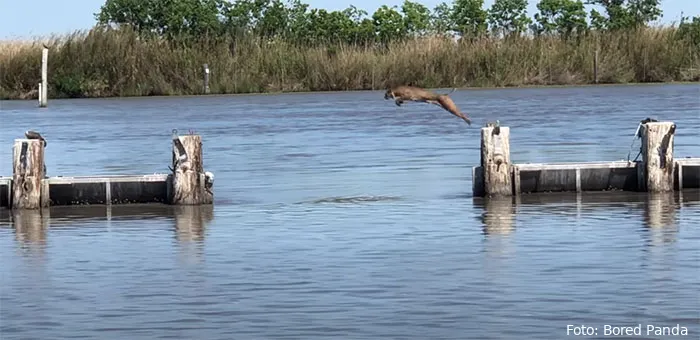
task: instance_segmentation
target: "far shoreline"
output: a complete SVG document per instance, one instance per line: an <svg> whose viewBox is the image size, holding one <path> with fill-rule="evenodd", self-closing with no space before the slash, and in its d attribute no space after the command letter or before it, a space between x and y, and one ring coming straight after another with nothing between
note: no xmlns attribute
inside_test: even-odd
<svg viewBox="0 0 700 340"><path fill-rule="evenodd" d="M101 99L128 99L151 98L157 99L170 98L213 97L259 96L272 95L295 95L326 94L360 92L371 92L384 91L384 89L364 90L351 90L300 91L278 91L239 93L186 94L180 95L158 95L150 96L146 95L138 96L113 96L77 97L71 98L67 97L55 98L49 97L48 100L78 100ZM506 86L477 86L455 87L456 90L465 91L513 90L524 89L547 89L570 88L612 87L629 87L652 86L675 85L700 85L700 81L669 81L667 82L645 82L582 84L528 85ZM0 99L0 102L10 102L37 101L38 98L25 99L17 98L8 98L4 99ZM451 90L453 87L434 87L426 89L441 91L439 90Z"/></svg>

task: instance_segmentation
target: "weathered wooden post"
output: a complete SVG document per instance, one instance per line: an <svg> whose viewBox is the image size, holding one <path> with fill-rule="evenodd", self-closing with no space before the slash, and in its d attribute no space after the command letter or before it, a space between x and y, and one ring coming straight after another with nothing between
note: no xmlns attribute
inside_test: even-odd
<svg viewBox="0 0 700 340"><path fill-rule="evenodd" d="M494 126L491 124L481 129L481 164L483 180L483 192L485 197L500 196L510 196L513 194L512 189L512 176L509 146L509 127L499 127L498 123Z"/></svg>
<svg viewBox="0 0 700 340"><path fill-rule="evenodd" d="M205 94L209 94L210 92L209 81L209 77L210 71L208 66L209 65L205 63L203 66L204 72L204 92Z"/></svg>
<svg viewBox="0 0 700 340"><path fill-rule="evenodd" d="M668 192L674 190L674 172L673 145L676 126L673 122L646 122L642 124L640 129L642 144L641 148L642 160L637 169L639 182L639 190L650 192Z"/></svg>
<svg viewBox="0 0 700 340"><path fill-rule="evenodd" d="M39 93L40 103L40 107L47 107L47 77L48 69L47 71L48 55L48 49L45 45L42 51L41 76L42 82L41 80L41 85Z"/></svg>
<svg viewBox="0 0 700 340"><path fill-rule="evenodd" d="M13 148L13 164L12 209L38 209L49 206L48 182L44 181L45 175L44 150L44 141L36 139L16 139Z"/></svg>
<svg viewBox="0 0 700 340"><path fill-rule="evenodd" d="M178 136L176 129L173 133L173 146L172 187L170 197L171 204L180 205L188 205L211 204L213 201L212 185L213 181L213 175L208 172L204 172L202 152L202 141L201 136L192 134L190 135Z"/></svg>

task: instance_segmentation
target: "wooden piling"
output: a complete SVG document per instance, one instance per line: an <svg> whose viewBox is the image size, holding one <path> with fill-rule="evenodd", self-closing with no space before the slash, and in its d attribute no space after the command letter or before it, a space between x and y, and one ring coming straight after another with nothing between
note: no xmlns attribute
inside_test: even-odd
<svg viewBox="0 0 700 340"><path fill-rule="evenodd" d="M481 129L481 167L482 167L484 195L488 197L501 196L512 196L512 182L509 146L509 127L488 126Z"/></svg>
<svg viewBox="0 0 700 340"><path fill-rule="evenodd" d="M42 140L30 139L16 139L13 149L13 162L12 209L38 209L49 206L48 182L45 182L44 145Z"/></svg>
<svg viewBox="0 0 700 340"><path fill-rule="evenodd" d="M208 66L209 65L205 63L203 66L204 76L204 92L205 94L209 94L210 93L209 80L210 71Z"/></svg>
<svg viewBox="0 0 700 340"><path fill-rule="evenodd" d="M180 205L188 205L211 204L213 201L213 194L209 185L208 177L204 171L202 153L202 140L200 135L189 135L179 136L173 135L173 152L171 204Z"/></svg>
<svg viewBox="0 0 700 340"><path fill-rule="evenodd" d="M48 71L47 67L48 61L48 48L44 47L42 51L41 70L41 87L39 93L40 103L40 107L47 107L47 77Z"/></svg>
<svg viewBox="0 0 700 340"><path fill-rule="evenodd" d="M676 126L673 122L648 122L641 125L642 151L641 149L642 159L637 168L638 172L639 187L640 191L655 192L668 192L674 190L674 172L673 145Z"/></svg>

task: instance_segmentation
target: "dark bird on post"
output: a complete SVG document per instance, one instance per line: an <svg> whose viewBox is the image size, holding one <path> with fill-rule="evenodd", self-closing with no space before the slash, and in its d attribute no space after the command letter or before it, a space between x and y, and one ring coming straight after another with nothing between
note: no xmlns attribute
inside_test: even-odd
<svg viewBox="0 0 700 340"><path fill-rule="evenodd" d="M45 44L47 43L42 43L43 48L48 49L50 48Z"/></svg>
<svg viewBox="0 0 700 340"><path fill-rule="evenodd" d="M29 130L25 132L25 137L28 139L32 139L44 141L43 142L45 148L47 146L47 142L41 134L37 132L32 130Z"/></svg>
<svg viewBox="0 0 700 340"><path fill-rule="evenodd" d="M486 124L486 127L492 127L494 128L492 134L495 135L499 135L500 133L500 121L498 120L495 121L497 122L490 122Z"/></svg>

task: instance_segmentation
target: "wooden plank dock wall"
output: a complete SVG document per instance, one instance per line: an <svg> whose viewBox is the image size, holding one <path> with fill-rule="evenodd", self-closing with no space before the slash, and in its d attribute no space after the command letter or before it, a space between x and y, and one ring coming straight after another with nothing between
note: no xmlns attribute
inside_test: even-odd
<svg viewBox="0 0 700 340"><path fill-rule="evenodd" d="M2 176L0 179L0 207L10 207L11 199L11 193L12 195L11 189L12 177L8 177Z"/></svg>
<svg viewBox="0 0 700 340"><path fill-rule="evenodd" d="M171 180L171 174L155 174L153 175L131 176L100 176L58 177L48 178L50 200L52 205L114 204L145 203L169 203L168 186Z"/></svg>
<svg viewBox="0 0 700 340"><path fill-rule="evenodd" d="M35 210L50 206L107 204L160 203L178 205L204 205L213 203L213 173L204 171L201 137L193 134L180 136L173 130L172 174L93 176L65 176L45 177L44 151L46 144L42 139L16 139L13 151L13 177L0 177L0 207L22 210Z"/></svg>
<svg viewBox="0 0 700 340"><path fill-rule="evenodd" d="M681 159L675 160L675 177L676 179L674 189L677 190L682 190L686 188L697 188L700 184L700 158L685 158Z"/></svg>
<svg viewBox="0 0 700 340"><path fill-rule="evenodd" d="M580 162L572 163L532 164L511 164L509 152L509 141L510 131L508 127L489 126L483 127L481 133L482 139L481 148L482 160L481 165L472 168L473 186L472 190L475 197L511 196L527 193L605 191L615 190L626 191L659 192L700 188L700 158L686 158L674 159L673 144L676 127L672 122L643 122L640 126L638 137L642 139L641 161ZM497 168L493 155L499 155L501 169ZM503 175L504 170L508 176Z"/></svg>

